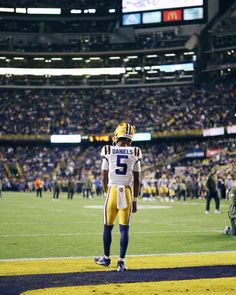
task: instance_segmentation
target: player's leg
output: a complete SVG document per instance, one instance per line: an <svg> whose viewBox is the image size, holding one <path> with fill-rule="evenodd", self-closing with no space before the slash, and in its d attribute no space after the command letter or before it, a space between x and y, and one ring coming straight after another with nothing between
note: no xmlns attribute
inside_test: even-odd
<svg viewBox="0 0 236 295"><path fill-rule="evenodd" d="M236 236L236 218L232 218L231 221L231 234L234 236Z"/></svg>
<svg viewBox="0 0 236 295"><path fill-rule="evenodd" d="M210 192L208 191L206 195L206 208L205 213L208 214L209 214L210 209L210 205L211 197L212 197Z"/></svg>
<svg viewBox="0 0 236 295"><path fill-rule="evenodd" d="M117 271L124 271L128 269L125 265L125 256L127 251L129 239L129 224L131 213L132 208L131 207L131 192L130 188L126 187L125 192L127 204L127 208L123 209L119 209L118 216L119 214L119 219L120 239L120 257L117 263Z"/></svg>
<svg viewBox="0 0 236 295"><path fill-rule="evenodd" d="M215 213L217 214L221 213L219 209L220 207L220 201L217 190L214 194L214 197L213 195L215 202Z"/></svg>
<svg viewBox="0 0 236 295"><path fill-rule="evenodd" d="M104 230L103 234L104 250L104 255L108 257L110 256L110 247L112 240L112 235L111 235L116 216L117 216L118 211L117 206L117 189L116 187L112 187L110 188L109 188L104 206Z"/></svg>
<svg viewBox="0 0 236 295"><path fill-rule="evenodd" d="M104 206L104 223L103 238L104 256L95 258L95 263L106 267L110 265L110 250L112 239L112 231L115 220L116 217L118 212L117 205L117 188L115 187L110 187L108 190Z"/></svg>

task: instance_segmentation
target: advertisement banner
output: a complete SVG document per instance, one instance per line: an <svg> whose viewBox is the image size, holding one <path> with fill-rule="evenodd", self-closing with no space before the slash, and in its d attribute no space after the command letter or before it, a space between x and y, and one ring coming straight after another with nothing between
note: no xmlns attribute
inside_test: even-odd
<svg viewBox="0 0 236 295"><path fill-rule="evenodd" d="M181 21L182 19L182 10L178 9L176 10L167 10L163 12L163 21L166 22L172 22Z"/></svg>

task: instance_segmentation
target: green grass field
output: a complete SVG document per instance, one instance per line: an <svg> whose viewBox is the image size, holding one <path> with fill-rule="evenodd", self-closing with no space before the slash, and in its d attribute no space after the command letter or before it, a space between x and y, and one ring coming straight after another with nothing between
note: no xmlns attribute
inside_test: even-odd
<svg viewBox="0 0 236 295"><path fill-rule="evenodd" d="M103 219L102 205L105 199L94 199L84 200L81 195L76 195L72 201L66 199L66 194L61 194L59 201L52 201L52 195L45 192L42 199L36 198L35 193L3 193L3 198L0 202L0 259L21 258L36 258L102 255L102 241ZM227 216L228 201L221 201L221 208L224 214L218 215L213 214L205 215L204 211L205 205L205 200L190 200L171 203L167 202L163 203L159 200L151 202L144 202L140 199L138 212L132 215L130 231L130 241L127 255L190 252L226 251L235 250L235 237L230 237L223 235L223 228L230 223ZM118 220L113 231L112 255L119 255L119 243ZM212 213L214 208L214 200L211 204Z"/></svg>

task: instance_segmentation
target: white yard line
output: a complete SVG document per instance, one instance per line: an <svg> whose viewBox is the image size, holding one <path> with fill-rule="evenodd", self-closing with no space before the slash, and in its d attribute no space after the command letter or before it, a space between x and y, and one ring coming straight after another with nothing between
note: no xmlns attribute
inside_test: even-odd
<svg viewBox="0 0 236 295"><path fill-rule="evenodd" d="M44 222L2 222L1 221L0 226L3 225L44 225L48 226L52 225L67 224L97 224L97 222L89 221L84 221L68 222L64 221L66 222L52 222L48 223Z"/></svg>
<svg viewBox="0 0 236 295"><path fill-rule="evenodd" d="M1 234L0 237L30 237L57 236L80 236L87 235L85 236L92 235L103 235L100 233L42 233L28 234L24 233L22 234ZM173 233L193 233L193 231L191 230L178 230L180 231L172 230L166 230L164 231L147 231L141 232L143 231L137 232L131 232L131 234L146 234L150 235L154 234ZM194 230L194 232L199 233L220 232L224 232L220 229L206 229L204 230ZM114 232L115 235L119 235L119 232Z"/></svg>
<svg viewBox="0 0 236 295"><path fill-rule="evenodd" d="M196 255L202 255L207 254L205 255L214 254L221 254L232 253L236 253L236 251L212 251L208 252L186 252L168 253L164 253L158 254L160 253L144 254L131 254L126 256L129 257L153 257L158 256L156 257L165 256L177 256ZM56 257L36 258L27 258L7 259L0 259L0 262L8 262L27 261L33 261L31 260L39 261L58 260L63 260L68 259L72 260L79 259L92 259L96 256L70 256L68 257ZM114 255L110 257L119 257Z"/></svg>

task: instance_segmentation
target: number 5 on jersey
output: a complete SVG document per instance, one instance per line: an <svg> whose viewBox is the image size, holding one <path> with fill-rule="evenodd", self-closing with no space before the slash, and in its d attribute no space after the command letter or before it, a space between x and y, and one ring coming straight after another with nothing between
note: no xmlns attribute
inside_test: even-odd
<svg viewBox="0 0 236 295"><path fill-rule="evenodd" d="M124 162L125 159L128 159L128 155L117 155L117 164L116 162L117 167L118 167L120 168L115 170L115 171L117 175L125 175L127 172L127 163Z"/></svg>

